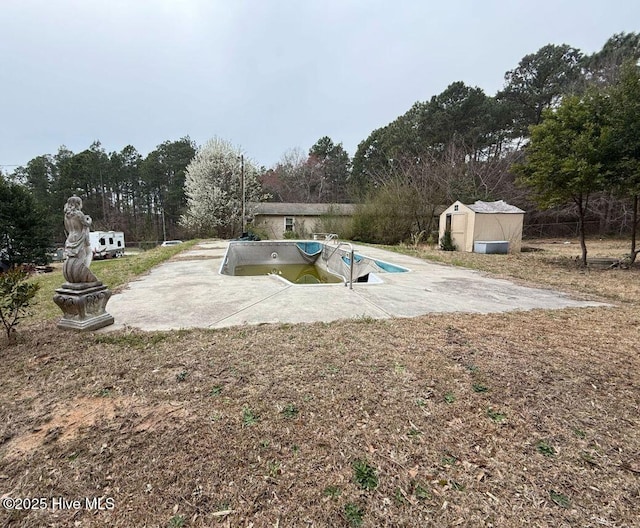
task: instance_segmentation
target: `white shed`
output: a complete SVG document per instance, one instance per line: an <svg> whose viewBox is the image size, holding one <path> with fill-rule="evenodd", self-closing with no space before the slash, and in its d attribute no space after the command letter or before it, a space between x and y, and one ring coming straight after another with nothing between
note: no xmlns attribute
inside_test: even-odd
<svg viewBox="0 0 640 528"><path fill-rule="evenodd" d="M441 240L446 230L450 230L452 239L458 250L470 252L474 252L474 244L476 252L503 252L490 250L486 248L494 248L507 247L506 242L508 242L508 252L520 252L521 248L524 214L526 212L501 200L493 202L476 201L473 205L466 205L457 200L440 215L439 236ZM484 244L488 242L502 244Z"/></svg>

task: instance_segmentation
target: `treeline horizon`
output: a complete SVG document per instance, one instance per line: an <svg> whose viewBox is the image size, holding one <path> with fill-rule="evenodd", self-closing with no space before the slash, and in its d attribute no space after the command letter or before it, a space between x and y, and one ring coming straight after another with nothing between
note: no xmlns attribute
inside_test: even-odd
<svg viewBox="0 0 640 528"><path fill-rule="evenodd" d="M539 124L546 109L556 107L565 96L615 84L622 62L640 59L640 35L620 33L609 38L601 50L588 56L570 45L547 45L523 58L514 69L504 73L505 85L493 97L460 81L452 82L445 90L426 101L419 101L392 122L374 131L360 143L352 159L341 144L322 136L307 152L297 148L286 151L272 168L261 167L259 182L271 201L336 203L347 202L364 204L361 213L372 217L360 223L359 237L364 240L383 240L379 219L400 209L410 222L393 228L399 232L391 238L406 239L412 232L433 230L433 207L459 200L466 202L503 199L528 211L528 225L574 220L571 207L560 207L548 212L539 212L527 189L518 186L510 166L521 161L531 126ZM52 225L54 240L64 240L61 213L65 200L74 193L82 198L85 212L93 217L94 229L123 230L130 241L182 238L189 234L178 223L186 208L185 173L199 146L187 136L173 141L165 141L144 157L132 145L107 153L98 140L77 154L61 145L57 153L38 156L4 176L28 189L46 221ZM600 235L626 230L628 206L623 198L604 194L595 196L590 221L597 222Z"/></svg>

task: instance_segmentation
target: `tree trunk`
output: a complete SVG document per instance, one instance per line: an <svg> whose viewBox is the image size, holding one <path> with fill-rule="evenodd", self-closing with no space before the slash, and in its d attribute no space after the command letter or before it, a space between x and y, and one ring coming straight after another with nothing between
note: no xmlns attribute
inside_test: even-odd
<svg viewBox="0 0 640 528"><path fill-rule="evenodd" d="M636 259L637 254L636 245L637 232L638 222L638 215L639 195L635 194L633 197L633 210L632 225L631 242L630 261L630 265L633 265Z"/></svg>
<svg viewBox="0 0 640 528"><path fill-rule="evenodd" d="M585 238L585 219L587 203L586 200L583 204L582 196L578 196L580 197L576 201L578 206L579 220L579 231L580 243L582 251L581 262L582 260L582 266L586 268L587 264L587 250Z"/></svg>

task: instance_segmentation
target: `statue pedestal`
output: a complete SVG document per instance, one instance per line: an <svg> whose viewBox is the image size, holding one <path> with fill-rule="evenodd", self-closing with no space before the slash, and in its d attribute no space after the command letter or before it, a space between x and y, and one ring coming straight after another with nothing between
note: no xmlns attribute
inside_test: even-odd
<svg viewBox="0 0 640 528"><path fill-rule="evenodd" d="M64 283L61 288L57 289L53 299L63 312L64 316L58 323L58 328L77 330L95 330L113 324L115 318L106 312L106 305L111 295L111 291L99 281L90 283Z"/></svg>

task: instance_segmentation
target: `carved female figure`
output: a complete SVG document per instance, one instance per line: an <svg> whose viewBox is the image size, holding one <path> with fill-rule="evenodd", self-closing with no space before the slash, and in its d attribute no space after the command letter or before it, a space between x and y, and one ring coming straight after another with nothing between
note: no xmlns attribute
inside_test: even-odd
<svg viewBox="0 0 640 528"><path fill-rule="evenodd" d="M98 280L89 268L92 258L92 252L90 242L89 228L92 222L91 217L82 212L82 201L78 196L73 196L68 199L64 209L64 222L65 228L68 234L65 244L65 255L66 259L63 266L63 273L64 277L68 283L89 283L98 282Z"/></svg>

